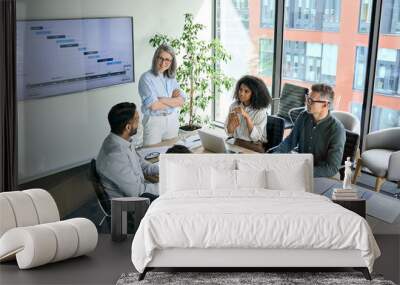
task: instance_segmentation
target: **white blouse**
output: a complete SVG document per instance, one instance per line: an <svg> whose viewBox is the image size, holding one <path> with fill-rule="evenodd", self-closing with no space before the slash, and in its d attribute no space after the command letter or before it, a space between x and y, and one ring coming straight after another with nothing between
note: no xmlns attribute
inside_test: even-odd
<svg viewBox="0 0 400 285"><path fill-rule="evenodd" d="M257 142L267 142L267 133L266 129L267 121L267 108L257 109L252 108L254 107L248 106L244 106L244 110L249 114L249 116L253 122L254 126L252 131L250 134L246 122L246 121L242 115L239 115L239 120L240 124L238 128L232 133L228 133L227 127L229 119L229 114L225 121L225 129L226 133L230 136L248 141ZM233 111L234 108L240 106L240 102L234 101L229 108L229 112Z"/></svg>

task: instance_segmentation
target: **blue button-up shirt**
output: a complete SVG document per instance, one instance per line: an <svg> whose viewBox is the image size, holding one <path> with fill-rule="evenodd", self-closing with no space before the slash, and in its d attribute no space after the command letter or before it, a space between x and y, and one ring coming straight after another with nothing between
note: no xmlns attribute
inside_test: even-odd
<svg viewBox="0 0 400 285"><path fill-rule="evenodd" d="M139 196L145 192L158 195L158 184L147 183L144 178L144 175L154 176L159 174L159 170L158 165L154 165L144 160L136 151L133 144L119 136L111 133L105 138L97 157L96 166L97 171L100 177L100 181L111 198L122 197L128 197Z"/></svg>
<svg viewBox="0 0 400 285"><path fill-rule="evenodd" d="M139 80L138 89L142 102L141 110L143 115L147 115L158 116L162 114L171 114L178 109L173 107L160 110L156 110L152 111L149 107L158 100L158 97L167 97L171 98L172 94L175 89L180 89L180 95L186 100L186 94L181 90L179 85L176 79L167 77L162 74L154 75L152 71L150 70L141 75Z"/></svg>

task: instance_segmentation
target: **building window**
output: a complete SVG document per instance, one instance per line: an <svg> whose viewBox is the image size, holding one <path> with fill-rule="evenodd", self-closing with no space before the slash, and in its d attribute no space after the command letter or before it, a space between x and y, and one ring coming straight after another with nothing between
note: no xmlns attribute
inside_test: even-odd
<svg viewBox="0 0 400 285"><path fill-rule="evenodd" d="M400 34L400 0L383 0L382 10L380 28L380 34ZM368 33L370 26L370 21L372 6L372 0L361 0L360 3L359 31L361 33Z"/></svg>
<svg viewBox="0 0 400 285"><path fill-rule="evenodd" d="M284 46L284 62L283 77L287 79L295 79L310 82L324 82L328 84L334 85L336 82L337 56L338 52L338 47L334 45L318 43L314 43L295 41L285 41Z"/></svg>
<svg viewBox="0 0 400 285"><path fill-rule="evenodd" d="M400 126L400 110L385 108L374 106L373 105L372 112L370 131L375 131L383 129L396 127ZM362 104L357 102L352 102L351 107L351 112L355 115L361 120Z"/></svg>
<svg viewBox="0 0 400 285"><path fill-rule="evenodd" d="M379 48L377 62L376 66L375 83L375 92L380 93L391 95L396 95L400 94L400 84L399 80L400 78L399 74L400 66L400 50L396 49ZM356 56L356 65L354 78L353 83L353 88L360 90L364 88L365 74L366 71L365 68L367 57L366 47L357 47Z"/></svg>
<svg viewBox="0 0 400 285"><path fill-rule="evenodd" d="M261 5L260 12L261 16L260 23L261 28L270 28L274 27L275 13L275 0L261 0Z"/></svg>
<svg viewBox="0 0 400 285"><path fill-rule="evenodd" d="M305 80L304 76L306 72L306 68L305 64L298 65L299 61L305 63L304 59L306 55L306 42L290 41L284 41L283 72L283 76L284 78L301 80Z"/></svg>
<svg viewBox="0 0 400 285"><path fill-rule="evenodd" d="M315 30L322 31L338 31L340 24L340 12L341 0L287 0L285 3L285 27L289 29ZM261 27L270 27L269 19L271 19L270 14L274 13L273 8L274 6L270 4L271 0L261 0Z"/></svg>
<svg viewBox="0 0 400 285"><path fill-rule="evenodd" d="M325 31L337 31L339 30L340 20L340 9L341 1L339 0L327 0L325 1L321 1L324 6L323 5L322 12L322 30Z"/></svg>
<svg viewBox="0 0 400 285"><path fill-rule="evenodd" d="M259 74L267 76L272 76L273 60L273 51L274 53L273 46L273 39L260 39L259 42L260 46L259 47Z"/></svg>
<svg viewBox="0 0 400 285"><path fill-rule="evenodd" d="M361 0L360 5L359 27L359 32L362 33L367 33L369 30L371 15L372 8L372 4L371 0Z"/></svg>
<svg viewBox="0 0 400 285"><path fill-rule="evenodd" d="M239 15L244 27L247 29L249 28L249 15L248 0L231 0L233 5L235 8L235 9Z"/></svg>
<svg viewBox="0 0 400 285"><path fill-rule="evenodd" d="M356 52L356 57L355 70L353 84L353 89L361 90L364 88L365 80L366 69L367 51L367 47L357 47Z"/></svg>
<svg viewBox="0 0 400 285"><path fill-rule="evenodd" d="M330 84L334 84L336 83L337 61L338 51L338 47L337 45L327 44L323 44L322 58L321 69L321 77L319 81L322 82L326 82Z"/></svg>

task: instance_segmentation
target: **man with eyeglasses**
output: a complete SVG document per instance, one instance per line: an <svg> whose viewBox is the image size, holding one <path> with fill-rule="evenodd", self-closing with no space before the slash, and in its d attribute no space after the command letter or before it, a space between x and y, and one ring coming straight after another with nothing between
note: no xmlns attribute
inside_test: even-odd
<svg viewBox="0 0 400 285"><path fill-rule="evenodd" d="M316 84L311 87L311 93L306 96L306 110L300 114L296 121L293 129L288 137L279 145L275 148L268 151L275 153L288 153L295 150L299 153L312 153L314 158L314 177L332 177L338 173L343 154L345 141L345 130L341 122L330 114L330 108L334 99L334 92L332 88L325 84Z"/></svg>
<svg viewBox="0 0 400 285"><path fill-rule="evenodd" d="M175 77L177 65L174 51L170 46L162 44L154 53L151 70L144 73L139 80L138 89L142 102L141 110L143 115L143 144L144 146L157 144L164 140L173 138L178 136L179 125L178 116L178 108L183 105L186 97L185 93L181 89Z"/></svg>

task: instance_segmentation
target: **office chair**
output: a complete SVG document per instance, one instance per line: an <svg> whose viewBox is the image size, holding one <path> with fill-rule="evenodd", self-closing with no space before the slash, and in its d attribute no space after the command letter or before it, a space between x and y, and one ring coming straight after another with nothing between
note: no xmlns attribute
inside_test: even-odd
<svg viewBox="0 0 400 285"><path fill-rule="evenodd" d="M276 116L271 115L267 117L267 126L266 124L267 132L267 138L268 142L265 144L264 148L267 150L274 147L278 145L282 142L284 133L285 123L284 119L281 118Z"/></svg>
<svg viewBox="0 0 400 285"><path fill-rule="evenodd" d="M293 128L295 122L300 113L305 109L305 97L308 93L308 88L303 87L287 83L285 83L282 89L282 92L280 98L275 98L272 100L279 100L279 107L278 111L277 116L283 118L285 125L284 129L289 129Z"/></svg>
<svg viewBox="0 0 400 285"><path fill-rule="evenodd" d="M353 114L348 112L340 111L331 111L331 115L338 119L343 125L345 129L359 134L360 132L360 122L357 117Z"/></svg>
<svg viewBox="0 0 400 285"><path fill-rule="evenodd" d="M99 206L103 214L103 218L99 224L100 227L107 218L111 218L111 206L110 199L108 195L100 181L100 178L97 172L96 167L96 160L92 158L90 165L89 176L89 180L91 181L94 188Z"/></svg>
<svg viewBox="0 0 400 285"><path fill-rule="evenodd" d="M347 157L350 157L350 162L354 163L357 152L359 145L359 134L355 132L350 131L346 129L346 139L344 147L343 158L342 156L341 166L339 170L340 178L342 181L344 178L344 173L345 167L344 169L345 162L347 159Z"/></svg>

